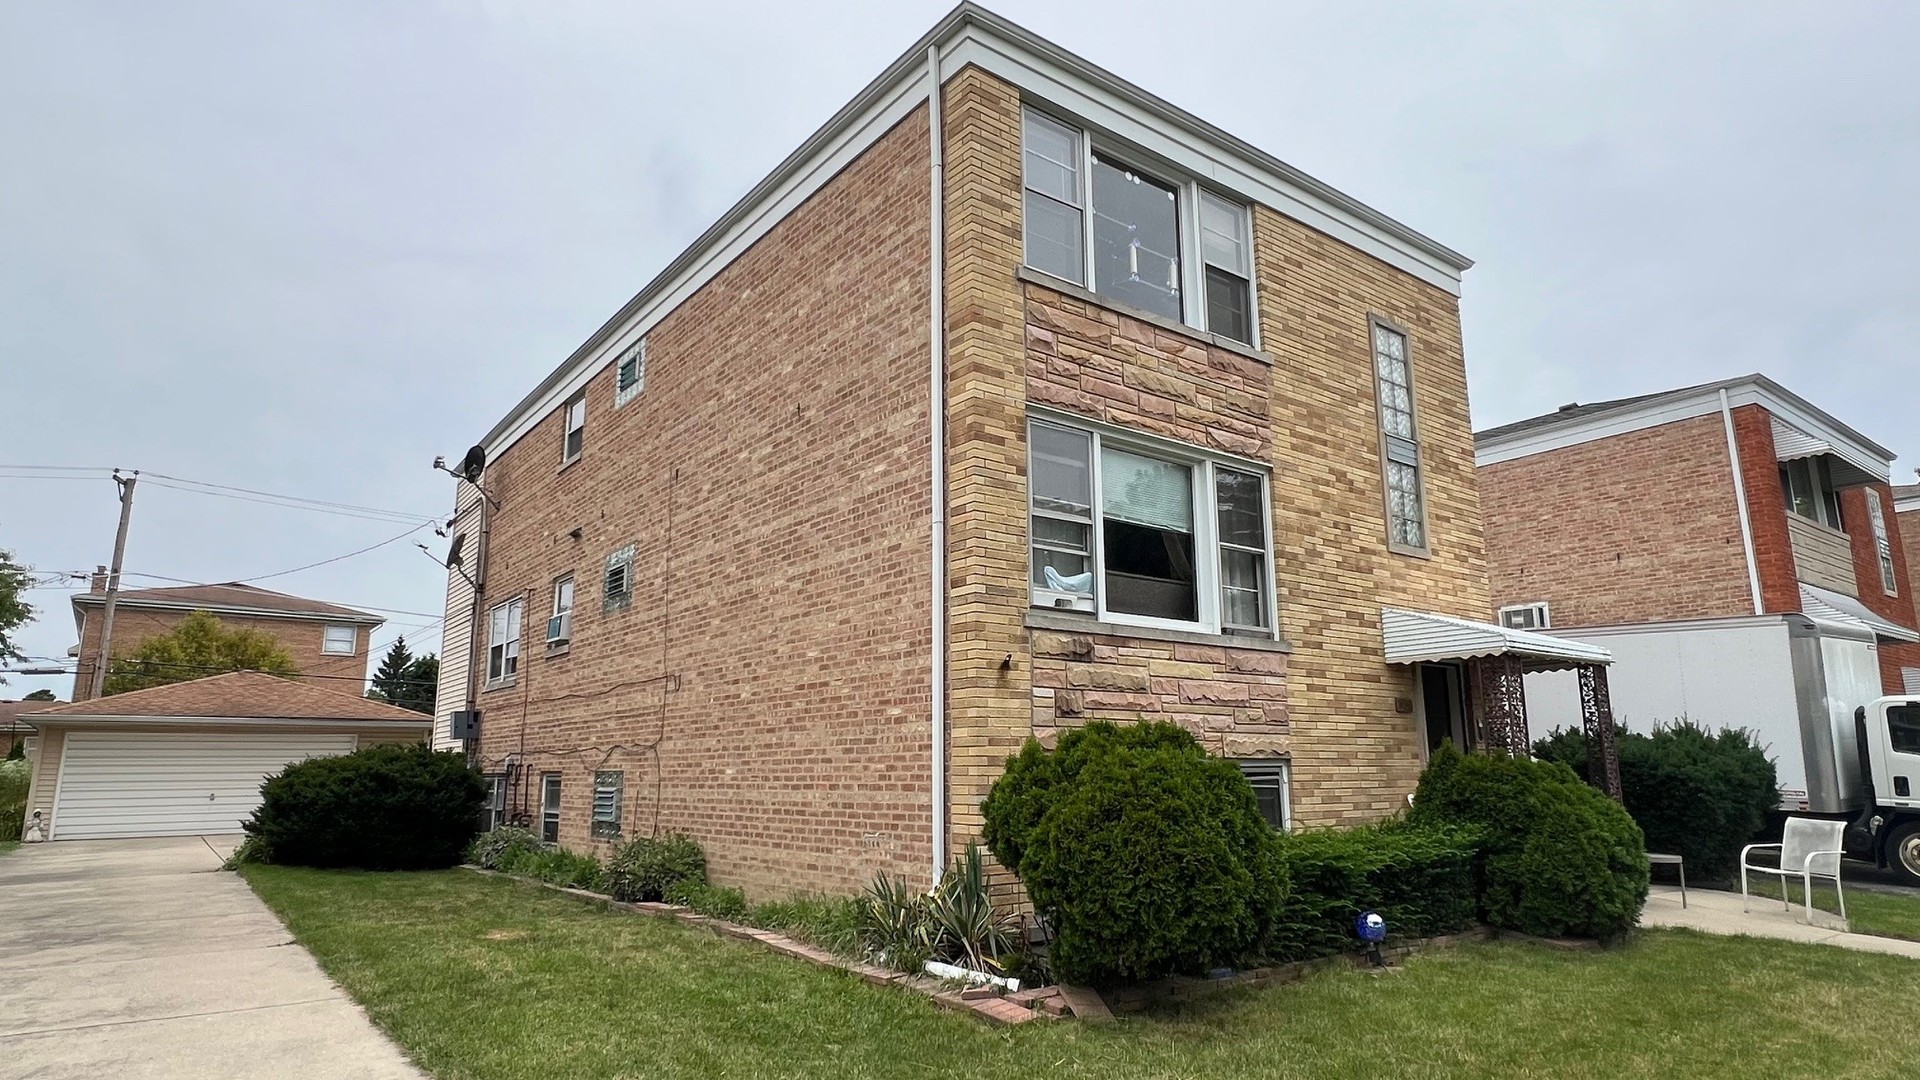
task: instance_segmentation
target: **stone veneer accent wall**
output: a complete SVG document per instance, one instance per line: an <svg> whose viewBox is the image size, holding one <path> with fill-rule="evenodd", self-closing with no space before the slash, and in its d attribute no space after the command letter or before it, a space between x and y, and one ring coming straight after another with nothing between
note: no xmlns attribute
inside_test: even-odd
<svg viewBox="0 0 1920 1080"><path fill-rule="evenodd" d="M1130 721L1158 719L1177 723L1194 733L1209 750L1232 758L1285 756L1290 750L1286 709L1286 653L1099 634L1035 631L1032 636L1032 722L1035 736L1050 746L1060 730L1094 720Z"/></svg>

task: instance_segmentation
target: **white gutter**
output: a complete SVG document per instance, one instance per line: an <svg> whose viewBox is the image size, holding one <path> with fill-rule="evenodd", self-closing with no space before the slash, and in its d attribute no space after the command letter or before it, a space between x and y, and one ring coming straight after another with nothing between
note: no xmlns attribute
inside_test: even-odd
<svg viewBox="0 0 1920 1080"><path fill-rule="evenodd" d="M1721 388L1718 395L1731 464L1754 614L1764 614L1763 598L1743 473L1727 389Z"/></svg>
<svg viewBox="0 0 1920 1080"><path fill-rule="evenodd" d="M946 867L947 800L946 719L946 531L944 347L943 141L941 55L938 41L927 48L930 151L930 441L931 517L931 676L930 680L932 825L932 881L938 885Z"/></svg>

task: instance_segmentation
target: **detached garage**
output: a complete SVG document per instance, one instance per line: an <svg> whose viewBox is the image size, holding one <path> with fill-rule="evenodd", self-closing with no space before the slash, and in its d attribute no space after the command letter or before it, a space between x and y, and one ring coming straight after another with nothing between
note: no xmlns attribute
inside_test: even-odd
<svg viewBox="0 0 1920 1080"><path fill-rule="evenodd" d="M234 833L258 805L260 782L294 761L346 752L373 743L418 741L430 734L431 717L299 681L253 672L240 672L55 707L20 717L40 732L26 812L40 811L53 841Z"/></svg>

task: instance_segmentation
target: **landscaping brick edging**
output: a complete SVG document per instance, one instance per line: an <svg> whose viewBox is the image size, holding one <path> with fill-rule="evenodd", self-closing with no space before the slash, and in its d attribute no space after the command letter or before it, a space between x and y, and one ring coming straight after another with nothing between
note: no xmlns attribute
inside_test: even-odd
<svg viewBox="0 0 1920 1080"><path fill-rule="evenodd" d="M895 986L923 994L942 1007L971 1014L995 1024L1012 1025L1043 1018L1072 1016L1090 1020L1137 1012L1158 1001L1203 997L1233 989L1286 984L1318 971L1346 966L1365 967L1370 962L1364 954L1343 954L1233 972L1214 978L1178 976L1098 992L1085 988L1060 985L1000 994L988 986L951 990L949 984L925 975L908 974L840 956L777 933L700 915L686 906L657 902L620 902L606 894L563 886L466 864L462 868L480 874L524 881L580 899L641 914L677 919L689 925L704 927L720 935L759 943L780 954L851 973L874 985ZM1574 943L1541 939L1481 926L1459 933L1403 942L1381 948L1382 956L1392 963L1435 948L1505 937L1542 941L1562 948L1580 947Z"/></svg>
<svg viewBox="0 0 1920 1080"><path fill-rule="evenodd" d="M758 943L778 953L822 966L849 972L874 985L895 986L923 994L942 1007L974 1015L995 1024L1010 1025L1048 1017L1071 1015L1057 986L1000 995L980 995L981 987L954 991L945 982L923 975L911 975L833 954L778 933L704 916L684 906L657 902L620 902L603 893L561 886L531 878L467 865L461 867L479 874L505 877L534 884L586 901L641 914L675 919L689 925L704 927L719 935Z"/></svg>

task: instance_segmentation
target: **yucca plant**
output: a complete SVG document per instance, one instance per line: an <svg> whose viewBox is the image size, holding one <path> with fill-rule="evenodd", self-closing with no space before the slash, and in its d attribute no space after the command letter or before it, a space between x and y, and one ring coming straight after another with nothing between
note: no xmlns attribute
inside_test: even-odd
<svg viewBox="0 0 1920 1080"><path fill-rule="evenodd" d="M928 897L913 890L903 879L880 872L859 899L860 933L866 948L896 970L916 972L935 951L936 935L929 913Z"/></svg>
<svg viewBox="0 0 1920 1080"><path fill-rule="evenodd" d="M998 959L1012 952L1018 931L1017 919L995 908L991 901L984 863L977 843L969 843L964 853L926 899L927 915L940 936L935 946L945 946L954 961L963 961L974 970L984 972L999 968Z"/></svg>

